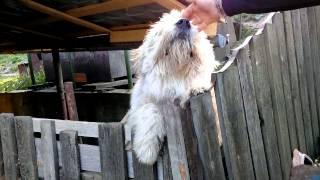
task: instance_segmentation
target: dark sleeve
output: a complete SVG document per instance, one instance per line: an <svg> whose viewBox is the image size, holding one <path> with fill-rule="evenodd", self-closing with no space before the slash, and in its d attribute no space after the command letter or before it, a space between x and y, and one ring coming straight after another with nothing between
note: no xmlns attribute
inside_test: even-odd
<svg viewBox="0 0 320 180"><path fill-rule="evenodd" d="M276 11L280 11L296 9L306 7L317 5L320 5L320 0L220 0L222 1L222 5L225 12L228 16L230 16L242 13L264 13Z"/></svg>

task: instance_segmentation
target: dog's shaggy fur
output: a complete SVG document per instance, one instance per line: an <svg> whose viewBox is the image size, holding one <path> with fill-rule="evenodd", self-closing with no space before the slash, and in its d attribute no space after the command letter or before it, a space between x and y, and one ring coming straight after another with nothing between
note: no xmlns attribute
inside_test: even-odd
<svg viewBox="0 0 320 180"><path fill-rule="evenodd" d="M187 101L191 94L197 94L209 89L211 86L211 72L220 64L215 59L212 46L204 32L198 32L197 28L190 24L187 30L178 27L177 22L182 19L181 12L174 10L169 13L164 15L158 22L154 24L148 32L142 45L135 51L133 59L135 69L138 76L137 82L133 90L131 98L131 108L129 111L127 125L132 129L133 135L133 149L136 154L140 162L147 164L153 164L156 160L166 133L165 125L159 107L163 101L167 102L179 98L182 106Z"/></svg>

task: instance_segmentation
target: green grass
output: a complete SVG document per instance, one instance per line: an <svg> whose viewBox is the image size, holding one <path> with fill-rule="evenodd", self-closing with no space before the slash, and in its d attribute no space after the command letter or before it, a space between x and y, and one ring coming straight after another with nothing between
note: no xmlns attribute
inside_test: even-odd
<svg viewBox="0 0 320 180"><path fill-rule="evenodd" d="M8 92L16 90L24 90L31 86L32 86L31 78L30 78L29 74L27 75L16 75L8 76L8 74L18 74L18 66L19 64L27 62L27 54L17 54L11 55L0 55L0 92ZM45 77L44 71L43 70L35 74L36 84L42 84L46 82Z"/></svg>
<svg viewBox="0 0 320 180"><path fill-rule="evenodd" d="M24 90L29 88L32 84L31 79L29 75L25 75L21 76L17 75L18 76L5 77L1 77L0 75L0 92L8 92L16 90ZM45 77L44 71L39 71L41 72L35 73L35 76L36 84L42 84L46 82Z"/></svg>
<svg viewBox="0 0 320 180"><path fill-rule="evenodd" d="M6 73L13 73L17 72L18 68L18 65L22 63L23 62L27 62L27 54L7 54L5 55L0 55L0 73L3 73L5 71L9 71Z"/></svg>

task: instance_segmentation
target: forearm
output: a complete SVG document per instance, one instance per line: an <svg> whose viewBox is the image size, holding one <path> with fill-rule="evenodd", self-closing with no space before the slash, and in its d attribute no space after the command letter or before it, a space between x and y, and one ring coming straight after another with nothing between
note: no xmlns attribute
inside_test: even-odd
<svg viewBox="0 0 320 180"><path fill-rule="evenodd" d="M226 15L230 16L242 13L263 13L275 11L289 10L294 9L300 8L317 5L320 5L320 1L318 0L222 0L222 6L226 14Z"/></svg>

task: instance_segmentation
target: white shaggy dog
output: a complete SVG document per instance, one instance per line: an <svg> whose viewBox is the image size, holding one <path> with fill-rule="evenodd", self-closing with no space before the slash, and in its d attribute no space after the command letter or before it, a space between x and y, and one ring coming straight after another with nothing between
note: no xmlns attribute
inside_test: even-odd
<svg viewBox="0 0 320 180"><path fill-rule="evenodd" d="M133 61L138 75L138 79L131 96L131 108L129 111L127 125L132 129L133 135L133 149L137 156L140 162L147 164L153 164L156 160L166 133L163 117L160 111L161 102L173 101L178 97L181 101L181 105L187 101L191 94L197 94L209 89L211 86L211 74L215 68L220 64L215 60L213 48L204 32L199 32L187 19L182 19L181 12L174 10L169 13L164 14L160 21L154 24L148 32L142 45L135 51Z"/></svg>

